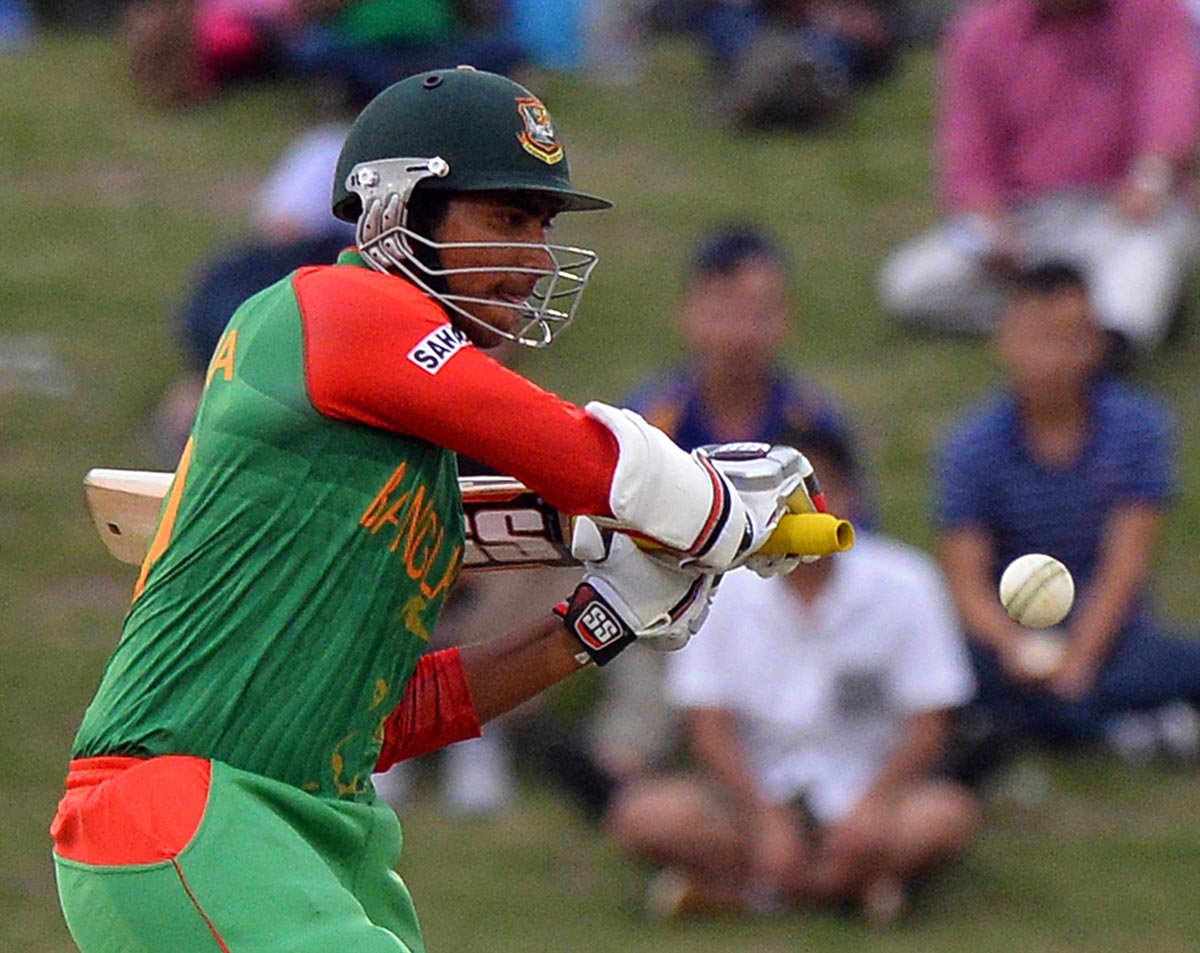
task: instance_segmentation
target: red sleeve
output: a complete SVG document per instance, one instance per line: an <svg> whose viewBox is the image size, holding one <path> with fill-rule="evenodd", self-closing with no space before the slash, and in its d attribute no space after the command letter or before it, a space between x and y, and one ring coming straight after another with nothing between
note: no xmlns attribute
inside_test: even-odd
<svg viewBox="0 0 1200 953"><path fill-rule="evenodd" d="M618 455L617 442L605 426L587 416L582 409L542 389L475 348L449 324L441 307L405 280L361 268L338 266L301 270L294 280L304 331L307 386L313 406L323 415L414 436L471 458L527 484L557 508L573 513L611 515L608 498Z"/></svg>
<svg viewBox="0 0 1200 953"><path fill-rule="evenodd" d="M460 741L481 736L481 726L474 707L458 648L450 648L430 653L422 657L407 684L403 698L384 723L384 739L375 771L385 771L399 761L418 756Z"/></svg>

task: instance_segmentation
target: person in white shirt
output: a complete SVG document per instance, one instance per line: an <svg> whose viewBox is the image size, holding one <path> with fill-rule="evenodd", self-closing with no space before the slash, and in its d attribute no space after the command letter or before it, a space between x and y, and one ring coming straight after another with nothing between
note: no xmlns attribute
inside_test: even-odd
<svg viewBox="0 0 1200 953"><path fill-rule="evenodd" d="M686 711L688 736L700 776L653 777L625 785L610 805L606 822L624 848L665 868L647 894L651 912L667 915L717 910L852 904L872 920L891 921L903 910L913 879L965 851L979 826L978 804L966 789L937 775L949 739L952 711L970 699L974 686L961 632L945 582L931 559L909 546L862 533L852 550L770 580L735 571L723 579L708 621L689 647L669 660L665 690L669 700ZM825 433L811 432L786 435L814 461L832 512L852 511L847 480L853 463L845 446Z"/></svg>

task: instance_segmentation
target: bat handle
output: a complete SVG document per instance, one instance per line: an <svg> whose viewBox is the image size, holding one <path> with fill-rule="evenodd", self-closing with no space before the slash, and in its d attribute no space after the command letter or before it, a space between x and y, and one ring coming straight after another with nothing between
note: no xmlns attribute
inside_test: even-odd
<svg viewBox="0 0 1200 953"><path fill-rule="evenodd" d="M826 513L800 513L784 515L770 536L757 552L769 555L825 556L848 550L853 546L855 535L852 524L848 521Z"/></svg>
<svg viewBox="0 0 1200 953"><path fill-rule="evenodd" d="M847 520L825 513L807 512L785 514L765 542L756 552L768 555L821 557L848 550L854 545L855 533L852 524ZM664 548L661 544L643 537L634 536L635 542L644 549L655 550ZM598 548L595 555L582 555L576 551L576 557L581 559L600 558L601 552ZM604 525L602 519L594 519L595 524Z"/></svg>

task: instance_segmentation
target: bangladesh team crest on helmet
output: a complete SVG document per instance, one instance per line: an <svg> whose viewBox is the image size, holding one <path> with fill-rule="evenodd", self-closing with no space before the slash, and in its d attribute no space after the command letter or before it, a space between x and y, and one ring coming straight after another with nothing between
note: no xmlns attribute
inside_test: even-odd
<svg viewBox="0 0 1200 953"><path fill-rule="evenodd" d="M557 138L548 110L535 96L516 98L517 108L523 124L523 131L518 134L518 138L525 150L539 159L551 165L560 162L564 155L563 149Z"/></svg>

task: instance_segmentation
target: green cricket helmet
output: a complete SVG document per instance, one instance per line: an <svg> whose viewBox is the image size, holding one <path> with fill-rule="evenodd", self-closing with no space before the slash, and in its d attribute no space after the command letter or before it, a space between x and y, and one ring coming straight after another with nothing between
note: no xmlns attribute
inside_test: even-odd
<svg viewBox="0 0 1200 953"><path fill-rule="evenodd" d="M393 85L373 99L353 123L339 158L333 190L333 212L339 218L357 223L357 243L366 261L379 271L403 274L454 313L499 335L533 347L545 346L571 322L597 257L591 250L548 244L540 245L554 263L553 268L491 267L486 270L532 273L537 279L532 292L520 305L448 293L445 277L468 269L444 269L438 252L447 246L410 227L410 200L415 192L530 191L551 197L560 212L611 208L611 202L573 189L567 159L545 106L527 89L500 75L460 67L418 74ZM521 313L521 322L510 332L474 316L471 304L508 307ZM512 243L455 243L455 247L489 248L517 246Z"/></svg>

